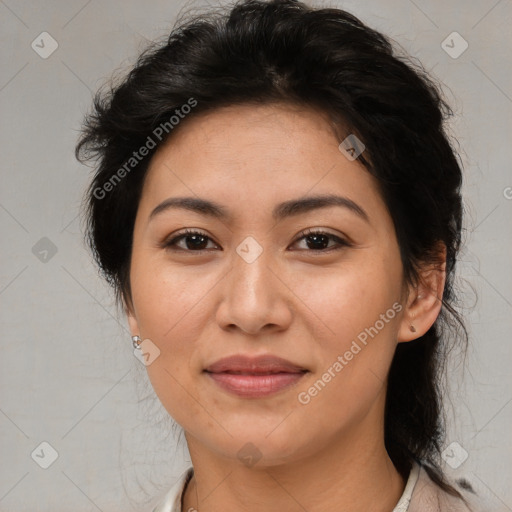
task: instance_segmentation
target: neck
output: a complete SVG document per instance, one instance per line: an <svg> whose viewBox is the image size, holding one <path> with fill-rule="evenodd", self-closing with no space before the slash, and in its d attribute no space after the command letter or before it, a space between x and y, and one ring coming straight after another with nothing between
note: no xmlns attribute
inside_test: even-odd
<svg viewBox="0 0 512 512"><path fill-rule="evenodd" d="M237 461L220 458L188 434L186 436L194 468L194 475L184 493L183 511L195 510L199 512L218 512L226 510L239 510L245 512L255 512L263 509L269 512L279 512L283 510L317 512L328 510L349 510L353 512L391 512L403 494L405 482L392 463L385 449L383 436L377 436L360 424L350 432L344 431L335 439L326 441L324 449L311 456L280 465L255 465L249 469Z"/></svg>

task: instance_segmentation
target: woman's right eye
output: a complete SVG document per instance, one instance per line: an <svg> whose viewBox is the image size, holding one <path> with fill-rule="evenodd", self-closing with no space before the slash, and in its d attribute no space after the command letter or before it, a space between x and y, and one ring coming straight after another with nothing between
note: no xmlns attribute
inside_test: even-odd
<svg viewBox="0 0 512 512"><path fill-rule="evenodd" d="M166 249L173 250L181 250L187 252L200 252L207 249L208 241L211 240L209 236L203 232L191 230L187 230L167 241L163 245ZM179 243L183 243L180 247Z"/></svg>

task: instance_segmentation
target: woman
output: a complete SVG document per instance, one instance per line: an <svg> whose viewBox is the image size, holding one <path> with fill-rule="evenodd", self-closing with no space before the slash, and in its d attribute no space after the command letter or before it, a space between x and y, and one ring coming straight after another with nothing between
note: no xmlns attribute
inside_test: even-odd
<svg viewBox="0 0 512 512"><path fill-rule="evenodd" d="M99 161L86 199L89 242L99 265L125 310L134 341L159 400L184 431L193 464L160 502L154 512L238 510L255 511L336 510L392 512L484 510L467 482L451 482L442 472L439 458L444 435L440 381L450 339L448 326L465 342L463 325L454 309L453 273L461 238L461 169L442 125L451 110L425 72L395 53L388 39L343 10L313 8L292 0L238 2L231 10L200 16L175 28L167 41L146 51L123 82L96 97L93 113L86 120L76 156Z"/></svg>

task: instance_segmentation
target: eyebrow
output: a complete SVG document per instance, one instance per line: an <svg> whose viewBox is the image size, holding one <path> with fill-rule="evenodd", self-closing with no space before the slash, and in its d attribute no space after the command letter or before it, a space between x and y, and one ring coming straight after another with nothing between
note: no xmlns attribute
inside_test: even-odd
<svg viewBox="0 0 512 512"><path fill-rule="evenodd" d="M272 213L273 219L277 221L290 217L303 214L318 209L335 206L342 207L354 213L365 221L369 223L369 217L365 210L351 199L343 196L329 194L327 195L322 195L298 198L286 201L275 206ZM171 209L183 209L221 220L228 220L230 217L229 211L223 206L212 201L194 197L173 197L165 200L153 209L149 217L149 220L162 213Z"/></svg>

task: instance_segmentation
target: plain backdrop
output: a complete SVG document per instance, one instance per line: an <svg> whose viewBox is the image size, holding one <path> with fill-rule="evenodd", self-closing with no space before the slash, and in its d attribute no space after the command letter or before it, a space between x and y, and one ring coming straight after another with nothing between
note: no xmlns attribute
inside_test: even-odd
<svg viewBox="0 0 512 512"><path fill-rule="evenodd" d="M74 160L74 147L83 116L90 106L92 93L117 69L126 70L149 41L169 33L181 8L205 6L206 2L119 0L56 0L50 1L0 0L1 45L0 50L1 176L0 214L2 263L0 269L1 330L0 375L0 512L150 510L191 461L185 445L173 432L172 422L152 393L143 365L134 356L125 320L116 310L112 293L100 278L83 243L78 210L91 171ZM511 458L512 377L511 372L512 285L511 271L512 155L511 146L512 92L510 57L511 49L512 1L490 1L334 0L309 4L344 7L370 25L390 36L444 84L444 93L457 114L448 127L460 146L460 156L465 169L466 241L458 271L471 340L467 361L455 357L450 366L452 412L446 446L463 463L444 465L449 476L465 476L482 492L512 509Z"/></svg>

